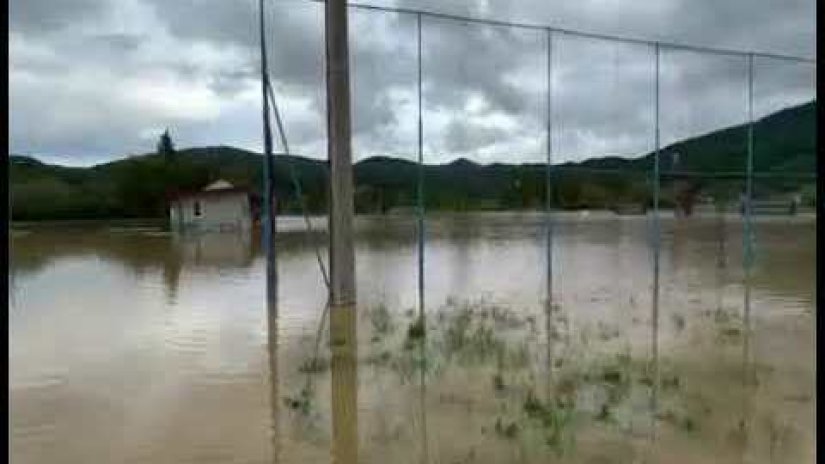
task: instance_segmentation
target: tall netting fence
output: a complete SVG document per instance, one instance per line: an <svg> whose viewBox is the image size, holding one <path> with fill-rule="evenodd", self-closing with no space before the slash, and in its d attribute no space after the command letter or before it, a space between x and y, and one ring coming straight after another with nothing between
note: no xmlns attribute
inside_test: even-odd
<svg viewBox="0 0 825 464"><path fill-rule="evenodd" d="M358 299L368 324L380 332L382 317L397 321L404 341L426 320L427 340L449 344L455 321L488 314L503 346L516 339L541 401L550 401L580 366L603 366L607 357L630 371L635 381L616 399L614 390L592 390L609 399L577 402L586 413L618 422L622 433L655 435L661 415L684 406L674 384L727 388L705 380L711 371L684 369L685 360L708 356L748 373L771 352L759 342L777 311L811 311L809 299L798 299L799 294L815 295L812 245L815 231L815 61L800 58L626 39L526 24L515 24L399 9L350 5L349 14L352 143L356 190ZM284 0L273 5L272 75L296 153L322 157L326 150L323 51L323 3ZM304 21L304 54L282 56L277 43L297 38L279 35L278 21ZM422 380L422 405L391 405L426 435L426 405L439 391L436 381L427 393ZM729 401L721 394L714 401L723 413L747 418L760 413L753 400ZM459 445L430 436L430 448L415 453L444 453ZM299 68L311 70L312 79L297 80ZM295 121L314 121L315 134L307 130ZM744 447L743 454L759 452L756 444ZM744 380L737 388L756 388ZM410 435L410 447L422 444Z"/></svg>

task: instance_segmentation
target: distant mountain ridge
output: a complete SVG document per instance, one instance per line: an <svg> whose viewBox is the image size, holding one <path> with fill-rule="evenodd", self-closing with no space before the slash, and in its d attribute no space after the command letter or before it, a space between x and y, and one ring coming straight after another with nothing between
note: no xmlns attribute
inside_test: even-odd
<svg viewBox="0 0 825 464"><path fill-rule="evenodd" d="M9 155L12 219L41 219L127 217L160 217L165 215L165 198L170 190L200 188L218 177L260 191L262 176L262 154L228 146L181 148L171 161L153 153L116 160L86 168L50 165L28 156ZM445 164L424 166L425 206L429 209L459 210L541 208L544 202L545 165L540 163L511 164L505 163L481 164L461 158ZM650 191L648 182L654 159L653 152L637 158L605 157L553 165L551 201L559 208L582 208L605 207L624 202L649 202ZM794 174L815 172L816 100L770 114L754 124L755 171ZM356 207L359 212L385 212L395 208L415 205L419 165L409 160L377 156L354 163ZM670 171L670 153L679 153L677 170L697 173L742 172L745 168L747 148L747 125L737 125L674 143L660 150L660 170ZM282 155L275 158L275 188L280 211L296 212L299 204L293 190L289 171L295 169L309 208L316 213L326 210L327 161ZM766 189L780 191L811 189L809 181L785 181L759 184ZM712 187L705 181L696 181L706 188ZM665 204L673 199L663 192Z"/></svg>

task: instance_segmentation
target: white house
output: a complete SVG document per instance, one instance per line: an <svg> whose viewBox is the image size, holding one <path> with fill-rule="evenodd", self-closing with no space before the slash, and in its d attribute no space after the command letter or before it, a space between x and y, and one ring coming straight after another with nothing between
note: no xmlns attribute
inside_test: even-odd
<svg viewBox="0 0 825 464"><path fill-rule="evenodd" d="M175 231L247 231L252 228L254 217L252 194L247 189L236 187L224 180L217 180L200 191L180 193L172 196L169 201L169 210L170 228Z"/></svg>

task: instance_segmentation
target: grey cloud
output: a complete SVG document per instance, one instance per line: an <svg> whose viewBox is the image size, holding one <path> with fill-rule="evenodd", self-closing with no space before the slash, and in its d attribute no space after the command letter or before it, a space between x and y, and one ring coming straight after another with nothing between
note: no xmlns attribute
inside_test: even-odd
<svg viewBox="0 0 825 464"><path fill-rule="evenodd" d="M260 136L256 108L228 108L233 98L257 82L259 67L256 2L247 0L134 0L153 9L159 20L144 34L120 34L104 27L100 34L73 34L72 22L103 15L112 6L101 0L55 2L14 0L10 6L10 30L51 54L11 49L10 71L42 77L68 70L116 70L121 79L163 69L183 81L204 82L225 107L217 123L179 120L180 135L195 144L221 137L253 145ZM423 45L425 144L431 157L486 156L497 150L509 161L539 153L546 130L546 45L543 33L425 19ZM698 0L587 2L546 0L451 2L432 0L371 1L479 17L549 24L560 27L690 43L811 55L815 52L814 0L762 0L725 2ZM570 157L605 154L639 155L651 147L653 116L653 65L651 49L576 39L559 34L554 36L553 141L558 152ZM413 153L416 146L416 41L414 16L350 11L353 135L359 153ZM325 117L323 4L306 1L268 2L270 67L288 133L295 150L323 157ZM664 50L662 65L662 138L690 135L742 120L745 70L742 60L714 58ZM167 122L151 120L155 116L126 114L112 106L111 119L102 123L80 118L70 129L62 119L49 122L65 129L35 130L21 122L10 124L15 147L53 152L61 151L111 153L146 142L135 135L138 128ZM813 96L811 72L759 60L756 79L757 114ZM241 56L225 63L169 58L153 50L154 34L168 34L183 43L196 44L214 51L233 49ZM10 113L13 119L39 120L37 98L24 93L38 90L17 83ZM52 97L67 102L61 111L96 103L65 88ZM468 110L471 100L481 104ZM141 123L126 124L127 118Z"/></svg>
<svg viewBox="0 0 825 464"><path fill-rule="evenodd" d="M247 45L255 43L258 37L257 32L258 24L257 1L237 0L180 0L176 1L158 0L144 0L154 8L159 19L163 22L170 33L182 38L196 40L208 40L218 43L233 43L237 45ZM294 24L294 31L299 31L299 24Z"/></svg>
<svg viewBox="0 0 825 464"><path fill-rule="evenodd" d="M59 1L47 0L10 0L9 5L9 27L12 32L51 33L71 28L73 22L77 20L101 15L106 9L107 0L63 0Z"/></svg>
<svg viewBox="0 0 825 464"><path fill-rule="evenodd" d="M451 152L462 152L479 149L492 144L498 140L507 138L509 135L505 130L494 127L486 127L481 125L470 123L459 123L456 119L446 127L445 144L445 148Z"/></svg>
<svg viewBox="0 0 825 464"><path fill-rule="evenodd" d="M106 51L126 53L135 51L146 38L142 35L119 33L109 33L105 34L99 34L91 37L88 43L91 46L97 46Z"/></svg>
<svg viewBox="0 0 825 464"><path fill-rule="evenodd" d="M250 81L254 81L259 79L257 71L248 67L244 68L215 73L210 77L209 88L221 96L232 96L246 89Z"/></svg>
<svg viewBox="0 0 825 464"><path fill-rule="evenodd" d="M266 2L269 53L268 58L273 75L285 84L294 87L316 86L323 77L323 6L312 2L297 3ZM209 43L215 46L233 45L248 49L247 58L251 67L259 69L259 43L257 2L242 0L229 1L225 0L182 0L178 1L156 0L144 0L152 5L167 31L174 36L185 40Z"/></svg>
<svg viewBox="0 0 825 464"><path fill-rule="evenodd" d="M64 66L75 68L78 64L91 65L97 65L103 67L111 68L128 66L133 60L140 47L147 39L145 35L117 33L104 33L85 36L81 35L61 40L58 51L61 56L61 60Z"/></svg>
<svg viewBox="0 0 825 464"><path fill-rule="evenodd" d="M426 47L422 58L424 70L428 104L435 108L461 106L466 98L476 92L483 94L493 110L500 110L513 115L526 109L532 96L530 91L505 78L526 67L541 71L545 68L540 64L545 58L541 38L538 34L528 34L498 27L469 26L442 21L431 21L422 29Z"/></svg>

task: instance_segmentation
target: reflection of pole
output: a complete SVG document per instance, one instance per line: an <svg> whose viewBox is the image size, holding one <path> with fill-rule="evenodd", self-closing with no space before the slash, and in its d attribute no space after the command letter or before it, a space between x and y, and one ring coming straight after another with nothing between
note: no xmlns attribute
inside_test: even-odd
<svg viewBox="0 0 825 464"><path fill-rule="evenodd" d="M744 333L742 361L742 418L739 425L742 436L742 443L741 456L742 462L746 461L746 457L748 446L749 425L751 421L751 400L750 396L752 392L751 388L754 377L751 360L751 348L750 344L751 332L750 321L746 318L745 322Z"/></svg>
<svg viewBox="0 0 825 464"><path fill-rule="evenodd" d="M357 377L357 349L356 342L355 311L353 307L346 307L330 312L331 375L332 417L332 433L333 437L332 450L333 463L343 463L350 464L358 462Z"/></svg>
<svg viewBox="0 0 825 464"><path fill-rule="evenodd" d="M422 342L419 345L421 364L422 363L420 371L420 395L421 427L422 436L421 440L423 448L421 462L425 463L429 462L427 424L426 403L426 369L427 369L425 353L426 347L426 343Z"/></svg>
<svg viewBox="0 0 825 464"><path fill-rule="evenodd" d="M280 442L279 435L280 431L279 422L279 387L278 364L278 329L277 310L270 310L267 318L268 326L268 351L270 371L270 397L271 419L271 428L272 462L276 463L280 462Z"/></svg>
<svg viewBox="0 0 825 464"><path fill-rule="evenodd" d="M15 272L16 266L13 265L12 229L11 224L13 219L12 204L12 189L7 187L8 211L8 221L6 226L7 236L7 243L10 284L10 306L14 306L16 298L16 285Z"/></svg>
<svg viewBox="0 0 825 464"><path fill-rule="evenodd" d="M726 264L726 243L725 216L724 203L720 203L723 200L719 199L716 206L717 212L717 226L718 242L719 246L717 250L717 311L721 313L723 304L724 278L724 271Z"/></svg>
<svg viewBox="0 0 825 464"><path fill-rule="evenodd" d="M417 141L418 145L418 168L417 191L418 253L418 286L419 308L419 320L423 330L424 327L424 236L425 232L424 227L424 180L423 175L424 171L423 158L423 126L422 103L422 58L421 54L422 32L422 21L421 14L417 14L416 18L417 30L417 67L418 127Z"/></svg>
<svg viewBox="0 0 825 464"><path fill-rule="evenodd" d="M176 300L182 266L181 262L183 259L182 253L180 253L180 236L174 232L171 236L169 249L164 253L162 274L166 289L167 298L170 304L174 304Z"/></svg>
<svg viewBox="0 0 825 464"><path fill-rule="evenodd" d="M651 443L655 445L656 437L657 420L658 410L659 382L659 363L658 340L658 327L654 326L652 331L653 345L653 359L651 373L652 380L651 397L651 428L650 435Z"/></svg>
<svg viewBox="0 0 825 464"><path fill-rule="evenodd" d="M267 303L270 307L274 307L277 296L277 273L274 241L275 231L275 207L273 199L273 183L272 178L274 170L272 154L272 138L269 115L269 102L267 96L269 85L265 32L265 16L263 0L259 0L260 20L261 77L263 108L264 166L263 213L261 216L263 220L263 234L264 248L266 255L266 269Z"/></svg>
<svg viewBox="0 0 825 464"><path fill-rule="evenodd" d="M330 209L329 213L331 306L332 312L339 308L355 304L355 272L353 234L353 177L351 155L350 101L349 84L347 14L345 0L327 0L325 5L326 47L328 157L330 168Z"/></svg>

